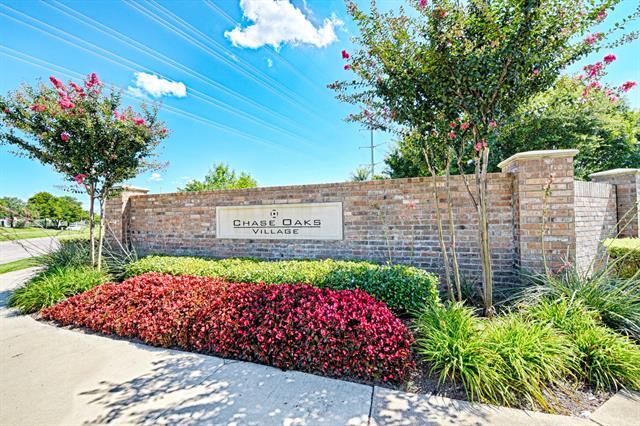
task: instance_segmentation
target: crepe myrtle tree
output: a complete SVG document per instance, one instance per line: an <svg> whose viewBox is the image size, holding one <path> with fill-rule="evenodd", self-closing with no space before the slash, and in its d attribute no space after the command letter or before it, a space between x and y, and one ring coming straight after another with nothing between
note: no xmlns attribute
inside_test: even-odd
<svg viewBox="0 0 640 426"><path fill-rule="evenodd" d="M149 108L143 104L140 112L135 112L131 107L123 108L121 92L113 89L107 91L95 72L79 83L69 81L67 85L52 75L49 79L51 84L40 83L35 86L23 85L16 91L0 97L0 141L18 148L16 154L37 160L52 167L72 183L71 189L76 192L85 192L89 197L89 227L92 265L101 268L102 249L105 230L104 217L105 200L114 193L114 186L146 170L161 168L160 164L152 161L155 149L168 133L163 123L157 119L157 106ZM100 218L96 224L95 204L100 207ZM96 225L99 229L96 245Z"/></svg>
<svg viewBox="0 0 640 426"><path fill-rule="evenodd" d="M614 25L609 33L589 33L620 0L421 0L408 3L416 10L408 15L402 7L397 11L380 12L374 0L368 13L349 0L346 7L360 30L354 41L357 47L353 53L343 51L344 69L350 76L329 85L337 94L338 99L356 105L361 110L347 119L367 123L371 114L385 123L387 128L399 132L418 132L426 145L435 140L438 145L446 144L445 156L453 153L459 171L470 163L474 171L472 177L465 176L463 180L477 214L485 314L491 315L493 311L493 278L488 220L488 185L487 172L491 145L501 125L527 100L550 87L566 67L590 53L600 49L630 21L638 17L638 11ZM637 33L627 33L607 45L612 47L636 37ZM447 122L451 125L447 132L441 131ZM439 138L426 137L436 131Z"/></svg>

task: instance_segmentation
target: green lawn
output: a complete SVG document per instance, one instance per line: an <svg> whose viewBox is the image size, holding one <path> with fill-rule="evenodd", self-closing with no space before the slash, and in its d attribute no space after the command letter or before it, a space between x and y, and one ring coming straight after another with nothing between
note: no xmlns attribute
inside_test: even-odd
<svg viewBox="0 0 640 426"><path fill-rule="evenodd" d="M16 271L24 269L35 266L38 266L41 256L36 256L38 257L33 257L19 260L3 264L0 264L0 274Z"/></svg>
<svg viewBox="0 0 640 426"><path fill-rule="evenodd" d="M81 231L64 231L53 229L46 229L34 227L28 228L0 228L0 241L17 240L44 237L67 237L88 235L88 231L83 230Z"/></svg>

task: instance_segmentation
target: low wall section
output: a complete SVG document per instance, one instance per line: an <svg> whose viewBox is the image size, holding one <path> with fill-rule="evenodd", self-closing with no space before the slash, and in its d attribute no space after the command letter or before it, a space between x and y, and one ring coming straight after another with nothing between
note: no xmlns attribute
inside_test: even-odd
<svg viewBox="0 0 640 426"><path fill-rule="evenodd" d="M446 218L445 178L436 178L439 197L434 199L434 184L431 178L410 178L361 182L273 187L189 193L145 194L146 190L127 187L107 202L106 213L109 240L125 243L142 255L153 254L191 255L219 258L230 257L254 257L272 260L298 258L366 259L371 261L410 264L441 273L443 268L437 234L436 204ZM615 223L616 192L621 190L614 184L585 184L573 181L573 150L556 151L537 151L518 154L501 163L503 173L489 174L489 208L492 259L496 283L503 286L515 283L518 269L543 270L542 250L544 246L547 263L553 270L561 267L567 258L577 258L581 265L595 253L594 241ZM216 234L216 206L316 203L321 202L342 202L343 238L338 240L266 240L218 238ZM477 214L461 176L453 176L451 182L452 203L461 269L467 280L474 281L480 278ZM545 219L544 244L542 239L543 215ZM449 229L445 219L444 232L449 236Z"/></svg>

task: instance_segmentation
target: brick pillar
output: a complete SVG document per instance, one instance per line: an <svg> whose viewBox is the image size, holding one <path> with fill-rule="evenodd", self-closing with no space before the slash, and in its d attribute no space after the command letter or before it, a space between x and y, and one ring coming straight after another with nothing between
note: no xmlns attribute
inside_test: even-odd
<svg viewBox="0 0 640 426"><path fill-rule="evenodd" d="M640 190L640 169L614 169L612 170L591 174L590 177L594 182L603 182L615 185L616 191L618 231L620 237L639 237L639 227L640 216L638 213L638 206Z"/></svg>
<svg viewBox="0 0 640 426"><path fill-rule="evenodd" d="M107 241L112 247L117 247L121 243L124 247L128 243L126 229L128 221L128 214L127 210L129 198L132 196L145 194L150 190L131 186L121 186L114 189L115 194L106 201L105 206L105 210L106 230L105 237Z"/></svg>
<svg viewBox="0 0 640 426"><path fill-rule="evenodd" d="M542 227L544 211L546 210L545 221L544 249L547 265L553 271L564 265L566 259L574 262L576 251L574 182L574 170L573 159L578 151L574 149L565 150L531 151L516 154L498 164L502 171L514 175L513 195L514 237L516 241L518 266L527 271L544 272L544 262L542 252ZM545 188L551 179L550 192L545 202Z"/></svg>

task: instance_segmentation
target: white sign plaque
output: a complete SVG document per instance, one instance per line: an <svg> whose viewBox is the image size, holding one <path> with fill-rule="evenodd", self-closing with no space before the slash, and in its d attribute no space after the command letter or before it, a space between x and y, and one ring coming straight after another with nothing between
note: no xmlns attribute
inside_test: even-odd
<svg viewBox="0 0 640 426"><path fill-rule="evenodd" d="M282 204L239 206L216 206L216 238L233 239L290 240L301 240L305 239L320 240L343 240L343 214L341 202L325 202L327 203Z"/></svg>

